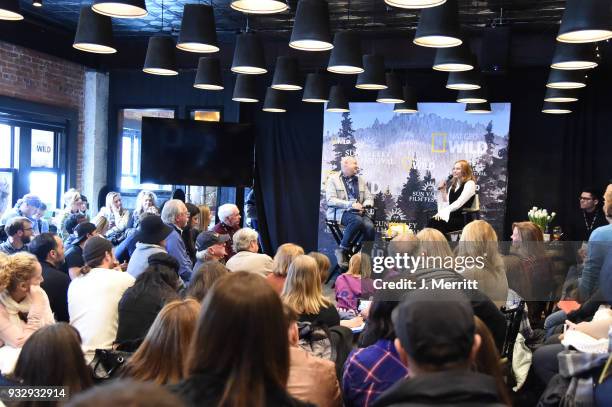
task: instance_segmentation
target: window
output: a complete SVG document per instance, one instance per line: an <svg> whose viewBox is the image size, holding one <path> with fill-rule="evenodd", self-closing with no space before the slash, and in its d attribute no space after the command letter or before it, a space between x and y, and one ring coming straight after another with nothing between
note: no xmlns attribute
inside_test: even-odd
<svg viewBox="0 0 612 407"><path fill-rule="evenodd" d="M121 190L136 190L143 189L167 191L172 191L172 185L140 184L140 160L141 126L143 117L168 118L175 118L175 109L162 109L150 108L148 109L123 109L119 110L119 129L121 133L121 175L120 186Z"/></svg>
<svg viewBox="0 0 612 407"><path fill-rule="evenodd" d="M209 110L196 109L191 110L190 117L192 120L201 121L208 121L219 122L221 118L221 112L217 110Z"/></svg>

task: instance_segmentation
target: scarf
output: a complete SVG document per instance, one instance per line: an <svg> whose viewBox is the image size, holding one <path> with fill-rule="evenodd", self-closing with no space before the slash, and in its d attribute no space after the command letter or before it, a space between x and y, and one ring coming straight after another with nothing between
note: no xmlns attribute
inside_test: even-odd
<svg viewBox="0 0 612 407"><path fill-rule="evenodd" d="M16 325L24 323L23 319L20 316L20 314L27 316L29 312L31 304L31 300L29 294L22 302L16 302L5 288L0 294L0 304L2 305L9 316L9 320L11 323Z"/></svg>

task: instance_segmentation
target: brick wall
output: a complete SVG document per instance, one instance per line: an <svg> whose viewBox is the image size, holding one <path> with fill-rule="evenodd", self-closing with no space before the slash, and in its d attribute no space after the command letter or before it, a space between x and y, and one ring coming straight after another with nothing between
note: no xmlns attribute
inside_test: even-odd
<svg viewBox="0 0 612 407"><path fill-rule="evenodd" d="M70 108L77 109L79 113L77 154L77 189L81 189L83 184L83 107L84 101L85 67L59 58L25 48L0 41L0 95L13 97L29 101Z"/></svg>

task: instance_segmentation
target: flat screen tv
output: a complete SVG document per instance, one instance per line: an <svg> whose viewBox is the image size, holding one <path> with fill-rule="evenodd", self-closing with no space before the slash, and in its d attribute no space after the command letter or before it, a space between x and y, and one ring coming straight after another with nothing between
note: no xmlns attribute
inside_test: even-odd
<svg viewBox="0 0 612 407"><path fill-rule="evenodd" d="M142 125L141 162L141 183L148 183L182 185L247 187L252 185L254 172L254 135L250 124L242 124L154 118L143 118Z"/></svg>

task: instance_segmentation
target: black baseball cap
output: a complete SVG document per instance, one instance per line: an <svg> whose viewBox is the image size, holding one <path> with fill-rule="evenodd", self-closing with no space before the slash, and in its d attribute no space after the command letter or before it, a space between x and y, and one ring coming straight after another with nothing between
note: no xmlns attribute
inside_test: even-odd
<svg viewBox="0 0 612 407"><path fill-rule="evenodd" d="M165 224L162 220L160 216L154 215L143 217L137 229L136 241L148 244L157 244L166 239L169 234L173 231L173 228Z"/></svg>
<svg viewBox="0 0 612 407"><path fill-rule="evenodd" d="M89 222L82 222L77 225L74 229L74 233L76 234L76 238L71 243L76 245L79 244L86 238L88 234L94 233L97 227L93 223Z"/></svg>
<svg viewBox="0 0 612 407"><path fill-rule="evenodd" d="M196 242L196 250L200 251L204 250L213 245L226 242L230 239L229 235L225 234L221 234L211 231L205 231L200 233L197 237Z"/></svg>
<svg viewBox="0 0 612 407"><path fill-rule="evenodd" d="M392 319L396 335L404 349L412 359L418 363L439 366L449 363L464 361L468 359L473 345L475 330L474 314L470 301L461 291L449 290L423 290L412 290L392 313Z"/></svg>

